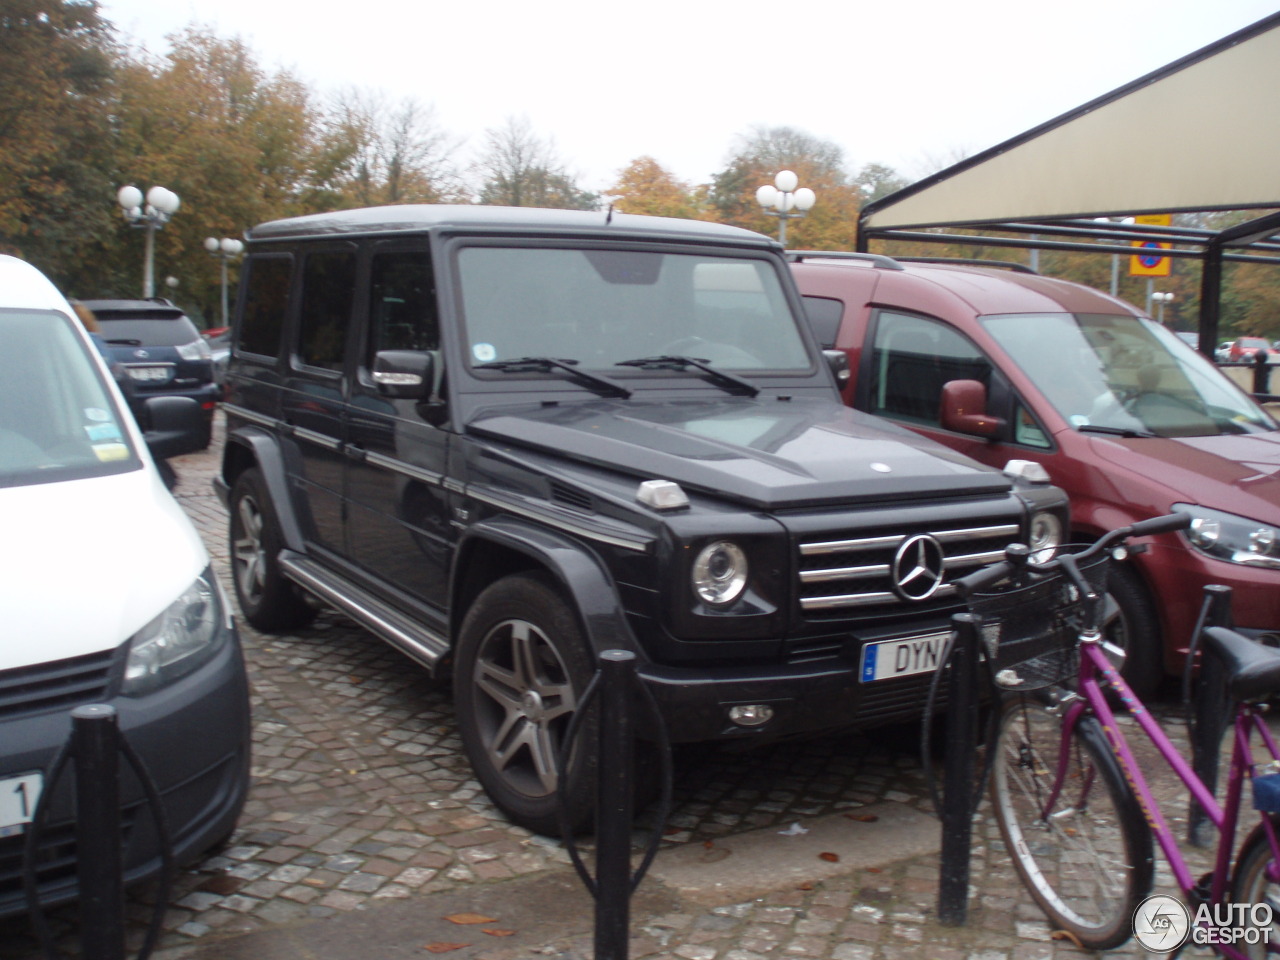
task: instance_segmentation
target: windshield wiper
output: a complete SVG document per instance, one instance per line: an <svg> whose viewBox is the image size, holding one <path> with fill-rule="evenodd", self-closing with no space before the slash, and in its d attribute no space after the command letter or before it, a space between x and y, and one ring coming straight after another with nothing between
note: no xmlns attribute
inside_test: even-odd
<svg viewBox="0 0 1280 960"><path fill-rule="evenodd" d="M601 374L577 368L578 360L545 357L522 357L524 358L498 360L475 364L473 369L492 369L507 372L516 372L564 370L602 395L612 395L627 399L632 395L632 391L624 385Z"/></svg>
<svg viewBox="0 0 1280 960"><path fill-rule="evenodd" d="M712 380L722 386L739 388L754 397L759 394L759 387L746 379L711 366L708 360L680 355L657 355L618 362L616 365L634 366L643 368L654 367L663 367L674 368L693 367L709 375Z"/></svg>
<svg viewBox="0 0 1280 960"><path fill-rule="evenodd" d="M1136 429L1092 424L1085 424L1075 427L1079 432L1091 432L1131 438L1151 438L1158 435L1149 431Z"/></svg>

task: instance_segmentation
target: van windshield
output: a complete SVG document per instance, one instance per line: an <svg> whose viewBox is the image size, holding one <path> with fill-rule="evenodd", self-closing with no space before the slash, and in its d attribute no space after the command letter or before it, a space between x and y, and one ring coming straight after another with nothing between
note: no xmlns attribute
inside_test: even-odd
<svg viewBox="0 0 1280 960"><path fill-rule="evenodd" d="M552 357L621 377L638 375L639 367L623 362L674 355L697 358L724 370L810 371L813 363L774 266L767 260L632 250L523 248L472 245L460 251L457 261L465 316L467 349L472 366L527 357ZM678 374L681 368L655 366L659 375Z"/></svg>
<svg viewBox="0 0 1280 960"><path fill-rule="evenodd" d="M1049 314L987 316L981 321L990 334L1037 386L1051 405L1076 429L1144 436L1185 437L1248 433L1277 429L1274 421L1206 359L1156 322L1131 316Z"/></svg>
<svg viewBox="0 0 1280 960"><path fill-rule="evenodd" d="M87 346L73 327L73 319L55 311L0 310L0 486L17 486L85 478L135 470L141 465L121 418L125 416L116 405Z"/></svg>

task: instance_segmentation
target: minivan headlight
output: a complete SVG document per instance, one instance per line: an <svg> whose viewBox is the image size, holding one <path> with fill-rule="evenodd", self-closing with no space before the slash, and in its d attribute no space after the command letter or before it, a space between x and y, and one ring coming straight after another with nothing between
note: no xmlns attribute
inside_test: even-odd
<svg viewBox="0 0 1280 960"><path fill-rule="evenodd" d="M1246 565L1280 569L1280 528L1254 520L1192 504L1174 504L1173 511L1189 514L1192 518L1191 525L1181 534L1196 550L1213 558Z"/></svg>
<svg viewBox="0 0 1280 960"><path fill-rule="evenodd" d="M160 614L135 634L130 643L121 691L125 696L136 696L151 692L189 674L211 659L229 636L222 597L210 570L205 572Z"/></svg>
<svg viewBox="0 0 1280 960"><path fill-rule="evenodd" d="M697 596L705 602L714 606L724 606L738 599L744 591L747 583L748 565L745 552L732 541L717 541L706 546L698 553L692 568L692 584Z"/></svg>

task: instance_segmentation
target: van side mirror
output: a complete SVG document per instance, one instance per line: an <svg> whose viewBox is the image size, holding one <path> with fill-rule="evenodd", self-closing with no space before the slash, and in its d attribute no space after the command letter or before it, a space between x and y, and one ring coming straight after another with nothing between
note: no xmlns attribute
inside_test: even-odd
<svg viewBox="0 0 1280 960"><path fill-rule="evenodd" d="M154 459L161 460L196 452L204 448L208 442L204 413L198 401L189 397L152 397L145 400L143 418L146 423L144 439Z"/></svg>
<svg viewBox="0 0 1280 960"><path fill-rule="evenodd" d="M943 428L957 432L988 438L995 436L1004 424L1002 419L986 414L986 388L981 382L974 380L954 380L944 384L941 391L940 418Z"/></svg>
<svg viewBox="0 0 1280 960"><path fill-rule="evenodd" d="M388 398L417 400L428 399L433 385L434 371L433 355L427 351L397 350L386 350L377 352L374 358L371 374L379 393Z"/></svg>

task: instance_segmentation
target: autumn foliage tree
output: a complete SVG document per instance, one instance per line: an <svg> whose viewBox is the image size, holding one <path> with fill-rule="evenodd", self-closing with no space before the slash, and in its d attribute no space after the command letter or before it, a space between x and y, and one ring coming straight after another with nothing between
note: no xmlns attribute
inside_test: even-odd
<svg viewBox="0 0 1280 960"><path fill-rule="evenodd" d="M613 199L617 210L626 213L693 219L707 219L710 213L696 189L675 177L650 156L641 156L619 171L617 181L605 191Z"/></svg>

